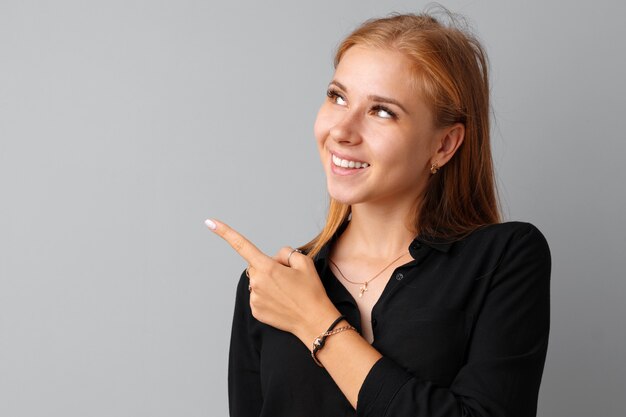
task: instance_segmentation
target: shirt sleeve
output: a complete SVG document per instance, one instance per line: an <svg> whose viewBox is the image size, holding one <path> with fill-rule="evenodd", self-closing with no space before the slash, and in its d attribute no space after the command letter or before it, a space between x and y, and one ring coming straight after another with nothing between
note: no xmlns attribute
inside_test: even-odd
<svg viewBox="0 0 626 417"><path fill-rule="evenodd" d="M487 417L536 417L537 400L548 344L550 313L550 282L551 258L547 242L539 230L530 224L523 224L512 237L497 269L494 274L482 308L478 314L471 337L465 365L461 368L450 387L442 387L413 375L385 356L378 360L368 374L359 392L357 406L357 416L368 417L400 416L423 417L458 417L462 416Z"/></svg>
<svg viewBox="0 0 626 417"><path fill-rule="evenodd" d="M256 417L260 415L263 402L260 379L260 364L259 343L252 330L252 324L253 318L249 303L248 277L243 272L237 285L235 306L232 327L229 353L228 376L229 411L231 417Z"/></svg>

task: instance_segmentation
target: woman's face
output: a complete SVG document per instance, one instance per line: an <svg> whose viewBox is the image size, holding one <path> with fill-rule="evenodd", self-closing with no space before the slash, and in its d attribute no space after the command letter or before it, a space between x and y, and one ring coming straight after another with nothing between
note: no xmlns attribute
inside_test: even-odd
<svg viewBox="0 0 626 417"><path fill-rule="evenodd" d="M356 45L346 51L337 67L325 101L319 110L314 129L320 155L326 173L328 190L331 197L343 203L352 205L361 203L396 204L403 202L413 204L421 193L430 174L431 159L436 152L439 132L434 126L431 113L413 84L410 63L404 55L395 51L365 47Z"/></svg>

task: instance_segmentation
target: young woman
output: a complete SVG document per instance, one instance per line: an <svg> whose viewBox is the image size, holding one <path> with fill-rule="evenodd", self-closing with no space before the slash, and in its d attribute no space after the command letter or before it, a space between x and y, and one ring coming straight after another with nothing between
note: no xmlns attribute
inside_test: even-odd
<svg viewBox="0 0 626 417"><path fill-rule="evenodd" d="M347 37L337 50L334 75L316 121L314 130L331 200L326 226L316 238L299 249L284 248L273 258L267 256L226 224L209 218L207 226L230 243L249 264L238 285L230 348L229 375L230 412L233 417L382 416L534 416L548 343L550 255L544 236L530 223L500 221L489 141L489 93L486 55L478 40L453 24L444 25L428 14L409 14L368 21Z"/></svg>

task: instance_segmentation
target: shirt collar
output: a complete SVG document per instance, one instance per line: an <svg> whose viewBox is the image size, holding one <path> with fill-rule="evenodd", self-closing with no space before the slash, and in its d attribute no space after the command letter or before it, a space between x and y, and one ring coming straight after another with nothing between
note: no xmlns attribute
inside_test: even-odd
<svg viewBox="0 0 626 417"><path fill-rule="evenodd" d="M444 238L436 237L431 237L418 235L411 244L419 243L423 245L427 246L444 253L447 253L450 249L454 242Z"/></svg>
<svg viewBox="0 0 626 417"><path fill-rule="evenodd" d="M412 242L409 247L410 252L413 254L413 250L417 249L423 246L429 247L443 253L447 253L450 249L454 242L443 238L424 236L426 235L418 235ZM338 229L331 238L320 250L314 259L319 260L325 259L328 257L332 243L341 235L347 226L348 221L345 221Z"/></svg>

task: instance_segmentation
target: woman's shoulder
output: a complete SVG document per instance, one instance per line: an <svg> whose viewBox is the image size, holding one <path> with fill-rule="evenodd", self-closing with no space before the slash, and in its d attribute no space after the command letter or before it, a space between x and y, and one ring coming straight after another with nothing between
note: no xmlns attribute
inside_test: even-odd
<svg viewBox="0 0 626 417"><path fill-rule="evenodd" d="M549 248L548 243L543 233L532 223L520 221L508 221L506 222L492 224L480 227L471 233L462 240L463 246L475 248L483 248L491 250L498 248L505 252L516 251L533 252L536 256L541 254L549 256Z"/></svg>
<svg viewBox="0 0 626 417"><path fill-rule="evenodd" d="M540 252L545 252L549 254L548 242L543 234L534 224L521 221L507 221L509 222L498 223L482 226L472 232L454 243L459 248L469 249L474 251L482 249L493 254L494 252L501 251L506 252L524 249L533 248Z"/></svg>
<svg viewBox="0 0 626 417"><path fill-rule="evenodd" d="M533 234L543 238L543 235L539 229L532 223L521 221L508 221L504 222L491 224L480 227L470 234L469 237L501 237L505 238L514 235L518 236L520 235Z"/></svg>

